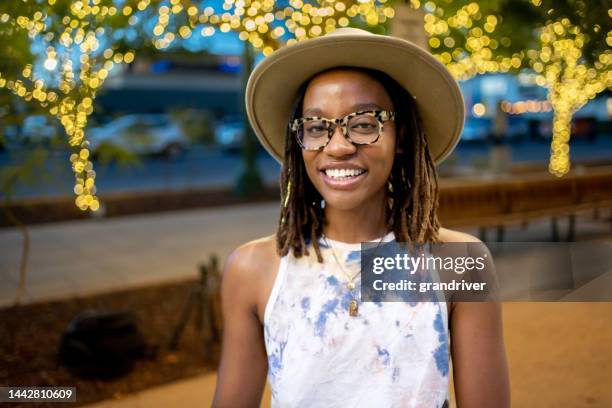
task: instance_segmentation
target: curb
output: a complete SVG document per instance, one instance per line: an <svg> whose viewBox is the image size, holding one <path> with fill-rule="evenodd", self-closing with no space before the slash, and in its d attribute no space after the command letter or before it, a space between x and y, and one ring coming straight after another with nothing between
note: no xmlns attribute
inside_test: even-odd
<svg viewBox="0 0 612 408"><path fill-rule="evenodd" d="M0 214L0 228L7 228L16 226L7 215L6 208L23 224L29 225L71 220L78 220L94 218L106 218L130 215L197 208L215 207L248 203L268 202L279 201L280 191L278 187L265 186L258 194L246 197L238 196L231 187L200 189L195 189L116 193L100 195L101 206L99 210L95 212L82 211L75 206L73 197L62 197L26 199L6 205L5 203L0 204L3 210Z"/></svg>

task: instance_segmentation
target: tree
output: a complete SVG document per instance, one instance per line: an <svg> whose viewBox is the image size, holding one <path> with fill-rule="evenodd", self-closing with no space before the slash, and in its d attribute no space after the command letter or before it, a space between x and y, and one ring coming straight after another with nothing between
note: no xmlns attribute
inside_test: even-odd
<svg viewBox="0 0 612 408"><path fill-rule="evenodd" d="M95 96L114 64L134 61L134 54L122 39L123 30L133 22L128 11L135 1L127 1L122 11L118 10L110 0L97 2L57 0L26 0L18 2L1 2L0 7L0 32L2 43L8 45L2 49L5 65L0 66L0 88L4 88L17 97L57 119L68 137L67 141L73 152L70 158L76 181L74 191L76 195L75 204L82 210L98 210L99 202L96 193L95 179L96 175L89 157L88 143L84 131L89 117L92 113ZM20 49L11 53L11 47ZM6 100L8 94L2 93Z"/></svg>
<svg viewBox="0 0 612 408"><path fill-rule="evenodd" d="M531 66L537 74L536 83L548 89L548 95L554 111L553 134L549 171L556 176L562 176L570 170L569 147L571 132L571 122L573 114L598 94L612 87L612 74L610 70L612 63L612 54L609 47L612 43L612 24L610 18L601 18L602 15L609 14L605 2L566 1L544 2L538 1L540 7L547 10L548 19L538 32L537 46L527 52Z"/></svg>
<svg viewBox="0 0 612 408"><path fill-rule="evenodd" d="M117 16L117 10L110 1L97 1L95 5L80 1L53 0L43 1L26 0L17 2L0 2L0 100L3 106L0 115L3 131L9 126L20 127L26 114L43 113L58 120L68 137L67 144L74 150L70 158L76 181L74 191L77 196L74 203L83 210L98 210L99 202L96 196L95 175L83 131L93 110L93 104L96 94L114 63L130 62L134 54L130 51L119 52L126 46L119 41L107 41L118 37L104 35L112 33L113 28L126 26L129 22L126 13ZM35 178L42 179L46 173L37 174L48 152L42 147L29 151L20 165L3 168L2 177L3 212L22 232L24 240L17 295L14 303L19 304L25 289L25 276L29 246L28 228L10 212L8 205L11 199L11 192L16 183ZM105 42L110 47L104 50L100 47Z"/></svg>
<svg viewBox="0 0 612 408"><path fill-rule="evenodd" d="M245 131L244 136L244 140L243 163L245 167L241 175L239 175L235 191L240 196L247 196L256 194L261 191L263 184L261 177L256 167L257 143L254 133L250 126L246 113L246 109L243 105L241 108ZM245 98L246 85L253 68L254 58L252 48L246 41L244 45L242 69L241 75L243 93L241 100Z"/></svg>
<svg viewBox="0 0 612 408"><path fill-rule="evenodd" d="M392 9L382 1L361 3L356 1L307 3L300 0L282 1L225 0L222 13L213 10L206 1L170 0L169 4L160 0L127 0L118 5L111 0L25 0L18 2L0 2L0 35L5 48L0 48L6 64L0 66L0 91L5 87L13 96L44 109L46 113L58 119L68 137L68 143L74 151L70 158L76 181L74 189L76 196L75 203L80 209L97 211L100 203L96 195L95 174L90 158L85 130L97 93L115 64L134 62L137 50L147 53L179 47L197 31L197 35L211 36L218 30L222 32L237 31L241 39L267 55L282 45L320 35L350 22L375 27L393 13Z"/></svg>
<svg viewBox="0 0 612 408"><path fill-rule="evenodd" d="M570 123L573 113L599 93L612 86L612 76L610 72L611 56L609 48L612 43L612 19L603 17L610 14L606 2L601 1L559 0L503 0L483 2L438 0L424 3L412 0L410 6L425 9L424 28L429 37L429 44L434 55L443 62L458 80L466 80L478 74L501 72L519 72L526 69L536 71L536 84L546 87L554 112L553 134L549 171L558 176L566 174L570 169L569 154Z"/></svg>
<svg viewBox="0 0 612 408"><path fill-rule="evenodd" d="M538 23L540 16L526 0L477 2L461 0L457 1L442 0L423 2L412 0L410 6L424 11L424 29L429 39L428 43L432 54L444 63L457 80L466 80L478 74L505 72L516 72L523 67L525 52L533 37L533 29Z"/></svg>

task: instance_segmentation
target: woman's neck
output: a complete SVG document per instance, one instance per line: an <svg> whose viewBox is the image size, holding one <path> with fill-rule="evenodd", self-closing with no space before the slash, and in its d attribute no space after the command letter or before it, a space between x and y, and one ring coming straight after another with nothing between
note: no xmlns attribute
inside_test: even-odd
<svg viewBox="0 0 612 408"><path fill-rule="evenodd" d="M325 213L327 224L323 229L324 234L330 239L342 242L351 243L357 243L375 240L386 235L388 231L386 227L386 200L383 195L382 199L369 200L369 202L365 204L349 210L344 210L326 206Z"/></svg>

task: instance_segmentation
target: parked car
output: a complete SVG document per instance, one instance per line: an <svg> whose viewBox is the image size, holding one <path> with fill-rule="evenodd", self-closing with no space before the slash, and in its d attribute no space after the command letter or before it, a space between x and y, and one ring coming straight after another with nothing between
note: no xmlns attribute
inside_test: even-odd
<svg viewBox="0 0 612 408"><path fill-rule="evenodd" d="M60 136L65 134L58 120L50 116L40 115L31 115L26 117L20 125L13 124L2 128L3 135L0 142L0 146L4 149L15 149L23 147L39 146L54 147L61 143Z"/></svg>
<svg viewBox="0 0 612 408"><path fill-rule="evenodd" d="M245 133L244 122L240 120L231 120L220 122L215 128L215 142L223 151L232 152L238 152L243 148L244 142L244 135Z"/></svg>
<svg viewBox="0 0 612 408"><path fill-rule="evenodd" d="M34 115L26 118L23 123L22 130L22 135L32 141L38 140L40 141L49 140L56 136L58 131L57 126L50 122L56 119L41 115Z"/></svg>
<svg viewBox="0 0 612 408"><path fill-rule="evenodd" d="M107 123L103 126L89 130L86 137L90 142L90 150L94 155L98 154L101 147L106 144L121 148L138 155L162 155L168 157L180 156L188 148L189 140L180 129L167 115L159 114L129 114Z"/></svg>

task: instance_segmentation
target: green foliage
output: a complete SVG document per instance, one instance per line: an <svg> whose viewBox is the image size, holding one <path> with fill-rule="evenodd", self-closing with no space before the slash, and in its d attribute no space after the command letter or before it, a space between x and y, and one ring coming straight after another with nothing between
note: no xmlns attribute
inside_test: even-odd
<svg viewBox="0 0 612 408"><path fill-rule="evenodd" d="M134 153L129 151L129 150L115 144L103 141L94 153L94 161L104 165L111 163L116 163L123 167L128 167L134 165L142 165L142 160Z"/></svg>
<svg viewBox="0 0 612 408"><path fill-rule="evenodd" d="M12 77L20 74L22 69L26 64L30 64L34 62L34 56L30 49L30 39L26 32L5 25L0 23L0 38L3 38L0 42L0 67L0 71L4 77L10 76Z"/></svg>
<svg viewBox="0 0 612 408"><path fill-rule="evenodd" d="M44 171L44 165L49 155L49 150L43 146L25 151L17 151L13 153L16 158L15 162L0 168L0 191L3 195L5 200L8 202L12 199L12 192L17 184L30 187L40 185L41 177L45 180L49 180L49 174Z"/></svg>
<svg viewBox="0 0 612 408"><path fill-rule="evenodd" d="M540 13L540 21L558 21L565 18L569 19L572 25L578 26L586 36L586 39L583 50L583 54L587 62L591 64L598 60L599 56L605 52L610 52L610 48L607 44L606 39L607 34L612 30L612 20L609 16L610 3L605 1L597 0L542 0L541 5L538 9Z"/></svg>
<svg viewBox="0 0 612 408"><path fill-rule="evenodd" d="M212 114L208 110L189 108L176 108L169 112L170 117L179 127L185 136L187 136L191 142L204 144L209 146L214 144L215 140L214 127L214 119Z"/></svg>

